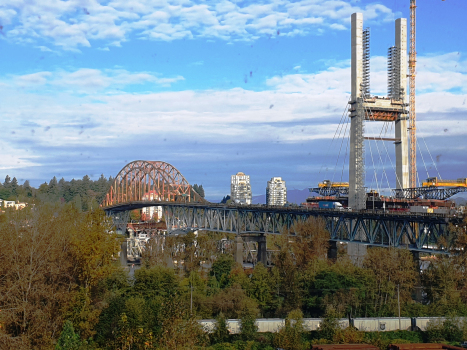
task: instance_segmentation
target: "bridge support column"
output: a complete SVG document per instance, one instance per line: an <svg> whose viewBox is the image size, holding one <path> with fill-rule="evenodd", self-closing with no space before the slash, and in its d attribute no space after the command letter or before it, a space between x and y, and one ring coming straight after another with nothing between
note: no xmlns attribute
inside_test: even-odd
<svg viewBox="0 0 467 350"><path fill-rule="evenodd" d="M366 255L367 248L366 245L358 243L348 243L347 246L347 253L349 256L352 262L357 266L363 266L363 261Z"/></svg>
<svg viewBox="0 0 467 350"><path fill-rule="evenodd" d="M266 268L267 264L267 243L266 236L260 236L257 242L258 242L258 250L257 259L258 263L261 262Z"/></svg>
<svg viewBox="0 0 467 350"><path fill-rule="evenodd" d="M327 256L327 258L334 261L337 260L337 242L335 241L329 241L329 246Z"/></svg>
<svg viewBox="0 0 467 350"><path fill-rule="evenodd" d="M127 242L125 241L121 243L120 258L120 262L123 267L126 267L127 265Z"/></svg>
<svg viewBox="0 0 467 350"><path fill-rule="evenodd" d="M237 235L235 239L234 254L235 261L243 266L243 240L241 236L239 235Z"/></svg>
<svg viewBox="0 0 467 350"><path fill-rule="evenodd" d="M421 263L420 257L420 253L417 251L412 251L412 254L416 271L416 277L413 294L414 295L414 299L418 302L422 302L423 298L423 293L421 280L421 276L420 261Z"/></svg>

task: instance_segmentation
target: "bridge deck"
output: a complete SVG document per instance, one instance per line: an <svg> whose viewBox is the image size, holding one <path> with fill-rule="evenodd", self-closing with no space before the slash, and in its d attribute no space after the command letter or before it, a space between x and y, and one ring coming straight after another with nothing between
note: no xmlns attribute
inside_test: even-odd
<svg viewBox="0 0 467 350"><path fill-rule="evenodd" d="M430 252L446 252L437 246L440 237L448 237L447 227L450 218L444 214L412 213L393 213L381 211L352 211L317 209L290 207L275 207L259 205L230 205L207 203L188 203L153 201L134 201L102 208L112 215L124 218L124 214L132 210L150 206L163 206L168 231L181 230L205 230L234 233L238 235L294 234L294 224L300 221L306 221L309 217L322 218L325 222L326 228L330 232L331 240L342 242L356 243L379 246L405 247L413 251Z"/></svg>

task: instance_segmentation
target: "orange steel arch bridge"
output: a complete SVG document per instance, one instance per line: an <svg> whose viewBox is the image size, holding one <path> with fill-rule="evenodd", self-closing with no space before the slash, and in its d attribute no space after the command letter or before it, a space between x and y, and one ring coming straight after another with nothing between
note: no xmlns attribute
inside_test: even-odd
<svg viewBox="0 0 467 350"><path fill-rule="evenodd" d="M113 219L117 229L125 232L131 210L153 206L162 206L167 227L169 233L178 230L204 230L235 233L239 237L257 237L256 242L263 242L265 257L265 242L264 235L286 233L294 235L294 224L299 221L303 221L310 217L320 217L324 219L332 242L349 242L375 246L394 247L404 247L413 251L438 252L443 250L436 245L440 237L449 237L447 227L450 218L440 214L388 213L373 211L354 212L338 210L324 210L301 208L275 207L260 205L229 205L210 203L196 193L182 174L173 165L160 161L150 161L138 160L128 164L118 173L101 206Z"/></svg>

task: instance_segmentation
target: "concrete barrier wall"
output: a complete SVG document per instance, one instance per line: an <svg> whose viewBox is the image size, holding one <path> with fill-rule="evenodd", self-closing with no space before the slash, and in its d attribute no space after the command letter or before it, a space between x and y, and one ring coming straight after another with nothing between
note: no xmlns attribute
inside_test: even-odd
<svg viewBox="0 0 467 350"><path fill-rule="evenodd" d="M258 332L262 333L267 332L275 333L285 326L285 319L273 318L268 319L257 319L255 322L258 328ZM318 330L320 325L321 319L306 318L302 320L305 331ZM231 334L240 334L240 329L241 321L238 319L230 319L226 320L227 328ZM212 319L206 319L197 321L202 325L206 332L211 333L215 329L216 320ZM349 319L340 319L339 322L340 325L343 329L349 326Z"/></svg>
<svg viewBox="0 0 467 350"><path fill-rule="evenodd" d="M354 325L358 330L365 331L393 331L401 329L402 330L410 330L411 324L411 318L400 318L400 328L399 325L399 318L353 318Z"/></svg>
<svg viewBox="0 0 467 350"><path fill-rule="evenodd" d="M403 330L411 330L412 323L410 318L401 317L399 326L399 318L386 318L358 318L352 319L354 327L361 331L376 332ZM285 320L277 318L271 318L267 319L257 319L256 324L260 333L270 332L273 333L278 332L285 324ZM414 319L416 325L420 330L425 331L426 327L429 322L443 322L447 319L444 317L419 317ZM322 319L316 318L303 318L303 324L305 331L314 331L319 329ZM239 334L241 322L239 319L230 319L226 321L228 329L231 334ZM198 322L202 325L206 332L211 333L214 329L216 322L214 319L198 320ZM349 327L349 319L339 319L339 323L342 329ZM467 322L467 318L455 318L461 322Z"/></svg>
<svg viewBox="0 0 467 350"><path fill-rule="evenodd" d="M444 322L446 318L444 317L419 317L417 318L416 319L416 325L420 330L425 331L426 329L427 324L431 321L432 323L436 323L440 322L440 323Z"/></svg>

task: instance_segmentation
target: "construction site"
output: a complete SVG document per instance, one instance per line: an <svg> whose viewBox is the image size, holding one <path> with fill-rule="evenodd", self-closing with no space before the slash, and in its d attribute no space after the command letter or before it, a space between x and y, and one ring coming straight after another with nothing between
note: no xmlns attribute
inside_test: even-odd
<svg viewBox="0 0 467 350"><path fill-rule="evenodd" d="M320 182L317 187L309 188L311 195L303 205L310 208L320 209L324 207L321 202L339 203L344 210L361 211L362 210L423 213L435 213L451 215L457 215L463 212L463 208L454 208L454 203L448 199L459 193L467 191L467 178L443 179L433 160L438 176L421 179L417 171L416 85L416 64L417 60L416 43L416 0L410 0L410 15L409 54L407 55L408 32L406 18L400 18L395 21L395 44L387 49L387 96L376 96L371 94L370 73L370 28L364 28L362 13L354 13L351 18L351 95L346 112L350 120L350 127L347 133L349 120L341 122L338 131L342 138L342 143L348 143L344 163L348 158L348 182L327 180ZM395 174L395 184L391 185L383 164L389 162ZM376 136L367 136L365 131L372 124L380 125ZM395 161L388 159L388 142L394 144ZM372 188L365 186L365 179L370 175L372 182ZM366 166L368 149L370 154L370 167ZM390 193L382 196L381 191L390 189ZM424 156L420 151L423 162L426 168ZM394 130L392 135L387 135L389 130ZM433 159L430 153L425 157ZM378 167L384 169L377 173ZM407 95L407 84L410 88Z"/></svg>

